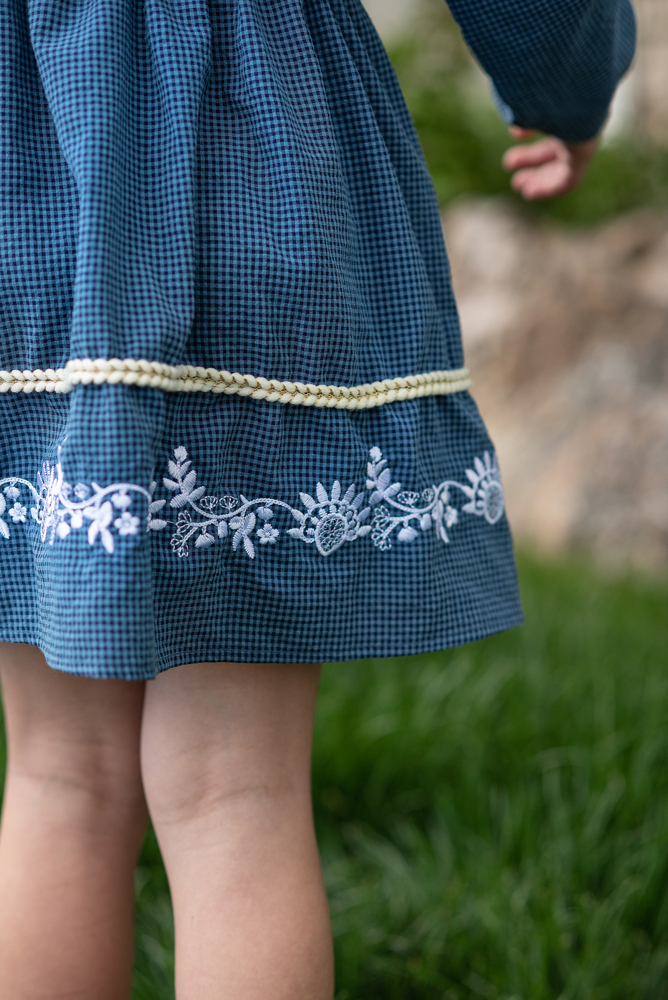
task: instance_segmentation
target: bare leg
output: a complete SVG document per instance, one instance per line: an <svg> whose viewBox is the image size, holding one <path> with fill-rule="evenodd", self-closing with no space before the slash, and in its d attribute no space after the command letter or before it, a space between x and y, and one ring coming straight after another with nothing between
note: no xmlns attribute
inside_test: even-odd
<svg viewBox="0 0 668 1000"><path fill-rule="evenodd" d="M0 667L8 740L8 770L0 833L0 1000L128 1000L133 965L133 872L147 820L139 767L139 740L144 684L69 676L49 668L38 648L4 643L0 645Z"/></svg>
<svg viewBox="0 0 668 1000"><path fill-rule="evenodd" d="M172 669L147 684L142 735L142 768L148 804L167 868L175 910L176 940L176 990L178 1000L332 1000L333 974L331 931L313 827L310 792L310 749L319 670L315 665L196 664Z"/></svg>

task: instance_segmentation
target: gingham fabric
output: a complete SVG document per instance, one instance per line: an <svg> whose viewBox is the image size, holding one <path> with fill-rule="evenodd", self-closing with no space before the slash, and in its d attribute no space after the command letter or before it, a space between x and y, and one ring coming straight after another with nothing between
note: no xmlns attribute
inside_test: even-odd
<svg viewBox="0 0 668 1000"><path fill-rule="evenodd" d="M56 369L72 358L142 358L321 384L349 385L463 365L460 335L434 193L388 57L357 0L0 0L0 159L2 370ZM461 644L521 622L510 538L492 445L469 394L402 402L363 412L293 407L222 395L178 394L118 385L84 385L67 395L3 392L0 495L1 639L38 644L56 669L98 677L149 678L172 665L200 661L302 662L409 654ZM452 10L518 121L574 137L595 132L632 50L632 14L623 0L532 0L456 0Z"/></svg>

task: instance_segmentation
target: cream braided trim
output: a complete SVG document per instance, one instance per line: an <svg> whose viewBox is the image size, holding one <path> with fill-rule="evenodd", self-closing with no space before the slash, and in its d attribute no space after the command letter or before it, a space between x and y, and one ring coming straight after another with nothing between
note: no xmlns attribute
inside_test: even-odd
<svg viewBox="0 0 668 1000"><path fill-rule="evenodd" d="M50 392L67 393L77 384L121 384L161 389L170 392L210 392L251 397L255 399L286 404L344 409L365 409L403 400L433 395L445 395L464 391L472 385L468 369L446 370L391 379L351 387L305 384L298 382L271 380L261 377L186 365L174 366L145 360L119 359L105 360L78 359L69 361L63 369L0 371L0 392Z"/></svg>

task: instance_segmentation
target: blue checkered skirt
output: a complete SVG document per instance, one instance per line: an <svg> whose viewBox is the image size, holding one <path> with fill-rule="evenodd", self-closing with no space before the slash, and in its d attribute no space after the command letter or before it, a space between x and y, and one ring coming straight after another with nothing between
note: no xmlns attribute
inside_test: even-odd
<svg viewBox="0 0 668 1000"><path fill-rule="evenodd" d="M435 196L413 128L387 56L358 0L95 0L79 5L56 0L0 0L0 210L4 219L0 287L3 328L1 368L10 373L56 370L72 358L147 359L321 385L350 386L463 365L460 333ZM511 543L493 446L469 393L400 401L367 410L290 406L231 395L92 382L67 393L7 391L0 397L0 556L3 576L0 640L37 644L55 669L97 677L149 678L174 665L198 661L307 662L414 654L468 642L521 622Z"/></svg>

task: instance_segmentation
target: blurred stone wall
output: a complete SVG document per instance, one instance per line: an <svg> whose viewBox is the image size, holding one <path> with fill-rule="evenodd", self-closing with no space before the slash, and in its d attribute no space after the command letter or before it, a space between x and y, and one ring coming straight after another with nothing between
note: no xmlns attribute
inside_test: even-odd
<svg viewBox="0 0 668 1000"><path fill-rule="evenodd" d="M590 551L606 561L663 569L668 565L668 217L635 212L598 228L582 231L536 226L514 203L481 199L454 204L445 214L444 226L462 322L466 359L474 378L473 393L496 443L507 495L510 520L517 536L548 549L576 548Z"/></svg>

